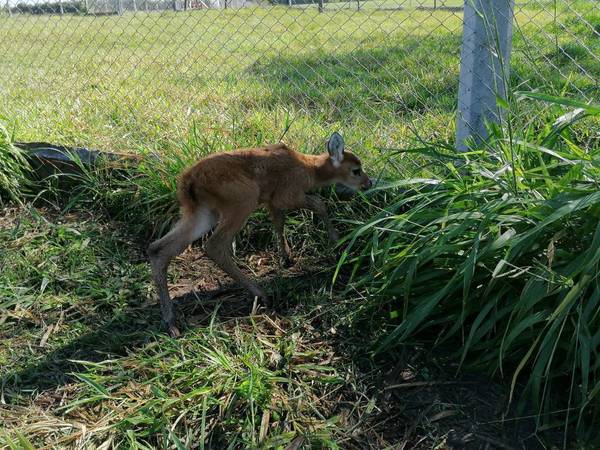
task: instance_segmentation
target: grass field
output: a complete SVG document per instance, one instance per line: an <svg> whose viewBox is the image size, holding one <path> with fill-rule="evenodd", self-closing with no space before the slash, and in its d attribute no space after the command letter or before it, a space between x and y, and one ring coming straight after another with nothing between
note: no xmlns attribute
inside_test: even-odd
<svg viewBox="0 0 600 450"><path fill-rule="evenodd" d="M305 212L290 216L287 226L298 265L288 270L279 268L266 215L255 215L235 245L243 269L264 280L275 300L276 313L267 315L217 271L195 246L175 261L170 273L170 289L185 324L183 339L173 341L162 331L143 249L174 215L173 185L176 172L197 157L210 152L284 139L307 152L317 151L327 133L338 128L374 173L382 166L380 148L407 148L421 139L445 142L453 139L462 13L449 10L376 10L369 4L360 12L332 6L322 15L312 7L126 14L121 17L0 16L0 117L16 140L34 140L163 155L161 164L149 162L130 184L92 177L67 200L58 201L51 191L32 204L6 206L0 218L0 447L21 448L341 448L542 448L535 427L535 410L506 410L509 387L490 381L489 372L456 376L457 367L444 350L430 348L412 337L383 355L373 353L375 339L395 326L396 296L380 287L390 250L401 244L388 241L380 227L362 243L371 263L354 269L353 278L374 276L372 288L386 296L375 303L359 283L349 285L350 269L343 268L332 286L332 277L343 248L328 245L322 225ZM511 86L598 99L599 16L593 2L571 2L571 12L559 10L567 31L555 22L551 3L518 10ZM596 120L575 124L578 130L556 149L562 158L576 159L566 148L588 163L580 172L552 164L530 170L531 153L524 153L519 188L525 193L531 175L535 188L527 206L541 196L541 173L556 171L558 182L544 189L553 192L595 170L592 156L599 143ZM348 235L395 200L384 192L380 197L337 203L328 197L338 227ZM516 104L514 114L525 130L545 130L558 113L533 101ZM463 181L458 173L452 208L465 208L480 182ZM395 178L415 173L412 153L396 156ZM545 429L542 442L562 442L561 416ZM502 192L493 187L503 222L514 220L515 210L504 210ZM566 222L572 231L598 212ZM561 330L589 323L569 316ZM598 365L581 356L581 364L591 374ZM595 345L592 337L571 352L575 354ZM532 206L523 223L544 215ZM455 317L442 309L436 323ZM522 345L532 334L522 334L516 342ZM557 249L557 264L568 258ZM435 239L423 236L425 250ZM473 347L486 348L483 337ZM402 205L393 218L403 218ZM549 242L560 248L559 237Z"/></svg>
<svg viewBox="0 0 600 450"><path fill-rule="evenodd" d="M17 16L0 18L0 31L2 35L0 73L0 114L21 140L40 140L97 147L109 150L145 151L177 146L185 137L193 119L205 135L215 133L228 136L227 145L251 145L279 138L287 117L295 120L286 139L311 151L327 130L342 128L349 141L371 154L375 146L401 146L414 140L416 131L424 138L452 140L456 99L462 12L442 10L339 10L318 14L314 9L300 10L277 7L221 11L166 12L107 17L49 16ZM546 91L576 93L578 88L589 98L599 95L593 54L599 54L594 32L571 11L560 20L568 25L568 33L559 34L552 7L518 10L518 26L527 39L516 33L513 60L513 85L525 82ZM581 2L571 9L585 15L592 24L599 19L592 5ZM566 51L555 48L558 41Z"/></svg>

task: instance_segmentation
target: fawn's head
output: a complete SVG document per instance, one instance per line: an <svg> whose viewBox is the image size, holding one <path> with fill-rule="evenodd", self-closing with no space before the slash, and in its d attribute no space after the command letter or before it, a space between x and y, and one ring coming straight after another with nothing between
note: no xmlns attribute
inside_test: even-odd
<svg viewBox="0 0 600 450"><path fill-rule="evenodd" d="M331 164L333 168L333 175L336 182L344 185L348 188L355 191L360 189L365 190L370 188L372 184L368 175L363 171L360 159L355 155L349 151L345 150L345 144L342 136L335 131L327 142L327 148L329 155Z"/></svg>

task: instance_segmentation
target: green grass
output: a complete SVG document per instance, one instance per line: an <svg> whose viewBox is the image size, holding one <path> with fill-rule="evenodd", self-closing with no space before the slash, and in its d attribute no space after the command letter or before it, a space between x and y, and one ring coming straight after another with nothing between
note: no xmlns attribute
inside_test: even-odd
<svg viewBox="0 0 600 450"><path fill-rule="evenodd" d="M47 186L35 203L0 215L0 288L1 446L20 448L45 446L129 448L190 447L284 448L299 436L308 447L368 448L405 442L415 448L438 448L448 441L447 413L463 416L464 395L450 401L425 391L390 398L386 387L410 380L438 383L436 367L448 365L447 347L423 368L415 355L436 326L452 348L467 349L465 364L472 368L482 354L480 368L521 382L527 370L545 373L541 384L527 386L538 412L561 403L561 376L575 366L569 417L559 416L560 423L587 422L597 394L597 370L591 337L597 318L580 302L555 313L564 341L540 321L576 286L590 290L592 281L578 267L563 267L575 251L580 224L587 234L598 211L588 210L563 224L573 239L555 252L553 269L542 259L551 242L559 248L564 242L550 234L526 240L529 246L516 262L529 270L492 280L507 289L492 292L504 303L541 288L527 274L548 275L552 291L537 303L530 323L528 308L490 309L477 283L490 275L473 261L498 263L498 253L475 254L511 220L524 236L555 206L539 204L546 198L568 203L590 185L572 188L571 182L585 176L595 181L598 119L582 121L555 143L541 141L558 110L535 101L513 104L511 119L536 148L509 146L501 133L493 143L504 163L514 148L522 171L516 179L505 175L491 181L480 173L497 168L479 152L469 153L464 175L446 164L447 148L424 143L453 141L461 14L447 11L374 11L370 2L361 13L348 8L319 15L313 7L125 15L121 17L0 17L0 115L10 131L0 145L0 177L15 181L13 139L49 141L140 153L149 157L133 172L85 171L60 201L54 183ZM281 309L275 318L253 313L237 291L218 293L221 277L189 253L175 263L169 282L202 300L177 300L188 321L184 338L173 342L161 330L143 249L175 217L174 182L181 169L207 153L285 139L305 152L319 151L327 133L341 128L348 143L363 157L370 172L400 179L415 175L444 180L443 189L402 194L390 189L345 203L329 201L340 229L369 237L349 259L362 255L371 261L350 285L344 268L336 285L330 285L337 254L328 247L321 225L305 213L290 215L288 226L291 243L301 263L296 273L280 273L271 258L272 235L264 214L254 216L235 244L244 269L264 276ZM592 2L572 2L556 23L551 7L531 4L517 14L519 28L528 36L515 35L511 84L587 98L598 97L598 83L577 66L593 73L599 41L575 10L597 29L599 18ZM582 148L581 171L570 172L541 150L540 143L570 160ZM454 293L424 317L424 308L432 305L431 289ZM391 226L360 228L378 212L391 222ZM474 207L490 213L489 221L449 214L469 214ZM427 152L395 152L395 148L415 148L417 131ZM395 351L373 357L371 339ZM419 241L417 257L404 248L410 236ZM550 352L534 334L557 344ZM449 248L436 246L436 237L449 238ZM401 202L410 200L418 207L406 213ZM507 402L499 400L490 407L504 411ZM476 413L465 429L482 422ZM503 197L504 192L519 198L512 203ZM5 184L18 195L20 184ZM459 257L442 252L463 249ZM488 421L502 422L496 412Z"/></svg>
<svg viewBox="0 0 600 450"><path fill-rule="evenodd" d="M600 148L598 137L578 144L570 128L577 121L585 128L593 125L600 114L600 106L528 92L521 101L532 98L551 102L560 118L539 129L510 120L506 128L495 127L488 142L465 153L457 153L446 147L429 146L407 151L437 163L408 178L381 188L392 198L368 223L355 229L340 264L349 259L354 272L351 289L365 292L372 300L355 313L353 319L367 328L377 329L375 351L385 353L417 338L445 350L458 367L476 368L511 382L511 400L518 383L524 385L524 403L531 402L538 413L539 427L563 427L565 438L574 429L582 442L600 437L594 427L600 413L600 366L596 357L600 348L600 295L598 279L600 260L600 174L598 167ZM576 115L571 108L581 108Z"/></svg>
<svg viewBox="0 0 600 450"><path fill-rule="evenodd" d="M191 121L195 121L202 135L220 134L230 146L245 146L277 140L287 116L294 122L285 139L311 152L330 130L339 128L363 155L372 155L377 147L398 146L415 141L415 130L424 139L453 140L462 13L449 11L389 10L339 10L319 14L313 9L303 10L278 7L233 10L125 14L121 17L43 16L1 17L0 72L0 113L20 140L42 140L122 151L163 150L176 147L187 136ZM553 8L539 9L535 3L517 9L517 27L526 37L515 34L512 85L525 82L546 92L584 93L589 99L598 95L598 85L593 76L598 42L589 26L578 18L578 13L593 25L598 22L598 13L592 2L573 2L568 9L559 9L559 22L554 19Z"/></svg>
<svg viewBox="0 0 600 450"><path fill-rule="evenodd" d="M7 200L12 201L21 202L22 194L26 192L27 188L30 184L30 168L25 155L17 148L12 143L12 139L1 122L0 125L0 206L3 206Z"/></svg>
<svg viewBox="0 0 600 450"><path fill-rule="evenodd" d="M0 410L5 433L0 433L0 444L18 448L28 441L35 448L46 445L98 447L104 443L116 447L152 448L174 445L187 447L207 438L207 448L248 447L280 448L300 436L314 448L331 446L340 429L335 414L338 405L334 400L353 378L352 371L332 360L333 348L309 325L321 313L290 313L288 318L248 314L248 301L178 302L188 316L187 321L194 324L181 340L171 340L161 331L158 309L149 296L151 287L148 267L138 247L117 225L95 214L60 215L47 210L22 209L9 211L0 228L0 254L2 259L0 349L3 400L8 401ZM304 300L323 297L321 289L303 283ZM87 433L83 437L72 425L73 421L87 424ZM295 303L292 294L278 300Z"/></svg>
<svg viewBox="0 0 600 450"><path fill-rule="evenodd" d="M418 383L445 384L431 375L433 368L406 363L406 354L418 354L418 342L446 344L461 351L449 354L444 346L433 364L447 366L451 361L515 382L516 393L523 389L520 375L528 370L535 374L526 388L542 426L578 425L581 437L591 432L598 389L596 353L597 299L586 294L594 289L597 260L597 138L577 143L580 134L550 127L514 127L515 146L497 129L490 148L461 155L450 154L447 147L430 146L408 153L435 162L416 175L439 181L434 190L422 189L422 182L400 179L397 184L418 187L401 193L388 186L347 203L332 204L338 226L357 239L347 255L356 266L351 284L344 269L341 284L329 285L337 253L327 247L324 231L312 230L311 217L304 213L292 214L287 225L299 264L295 275L277 272L270 229L263 214L254 216L237 241L236 253L245 268L265 279L280 309L277 317L255 314L240 293L218 293L221 276L197 259L179 258L171 272L171 286L185 286L176 303L187 324L183 339L173 342L161 329L144 252L148 239L176 215L173 193L174 174L191 161L224 145L216 136L207 144L193 133L179 149L164 153L160 161L149 159L134 171L107 176L107 168L84 172L58 209L10 209L0 223L0 337L4 345L0 347L3 404L0 416L6 427L0 443L10 447L53 445L151 448L205 442L207 447L281 448L299 438L312 449L347 444L352 448L365 448L386 424L386 387L395 382L376 376L384 370L419 373ZM418 417L395 412L404 424L414 422L422 432L406 431L406 441L427 448L441 444L448 432L432 429L427 418L449 413L445 403L425 395L428 415ZM511 172L493 173L515 157L518 163L515 179ZM57 202L52 184L36 202ZM566 400L562 395L565 375L573 385ZM445 162L464 157L462 172ZM372 355L374 341L384 353L383 359ZM569 415L551 413L569 403ZM507 400L497 399L492 407L504 410ZM507 271L489 279L493 266ZM594 123L590 117L580 122L581 130ZM530 414L526 408L517 419L522 422ZM553 246L552 264L544 259ZM85 435L73 423L85 424ZM356 427L366 430L355 437ZM377 213L375 222L364 221Z"/></svg>

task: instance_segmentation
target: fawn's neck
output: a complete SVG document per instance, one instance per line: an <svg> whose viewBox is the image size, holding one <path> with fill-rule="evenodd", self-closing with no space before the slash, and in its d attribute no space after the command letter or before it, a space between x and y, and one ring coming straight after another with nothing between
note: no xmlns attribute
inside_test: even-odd
<svg viewBox="0 0 600 450"><path fill-rule="evenodd" d="M328 154L322 154L318 155L306 155L307 157L306 161L313 183L313 189L330 185L336 182L337 172L332 163Z"/></svg>

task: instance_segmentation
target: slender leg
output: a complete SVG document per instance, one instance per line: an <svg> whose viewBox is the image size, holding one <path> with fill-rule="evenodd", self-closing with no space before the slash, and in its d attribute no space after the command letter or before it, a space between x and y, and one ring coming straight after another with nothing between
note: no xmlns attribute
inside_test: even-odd
<svg viewBox="0 0 600 450"><path fill-rule="evenodd" d="M278 246L280 257L284 267L290 267L293 263L291 256L291 252L287 241L284 234L284 214L283 210L271 207L269 209L271 218L277 238L278 242Z"/></svg>
<svg viewBox="0 0 600 450"><path fill-rule="evenodd" d="M254 209L254 204L251 209L246 205L235 205L235 207L230 207L226 210L220 211L220 219L219 224L213 234L208 240L205 245L206 254L224 271L234 279L238 283L250 292L253 296L266 299L266 295L251 279L244 275L234 261L231 252L232 243L235 236L244 224L248 216Z"/></svg>
<svg viewBox="0 0 600 450"><path fill-rule="evenodd" d="M176 325L174 309L168 290L167 279L167 271L172 258L178 255L195 240L207 233L215 224L216 218L210 209L198 208L197 212L183 217L167 235L151 244L148 249L153 279L157 288L162 319L168 327L169 333L172 337L179 337L180 333Z"/></svg>
<svg viewBox="0 0 600 450"><path fill-rule="evenodd" d="M303 207L312 211L320 217L324 222L327 228L330 241L337 242L339 239L339 235L332 224L328 215L326 207L322 200L317 197L310 195L306 195Z"/></svg>

